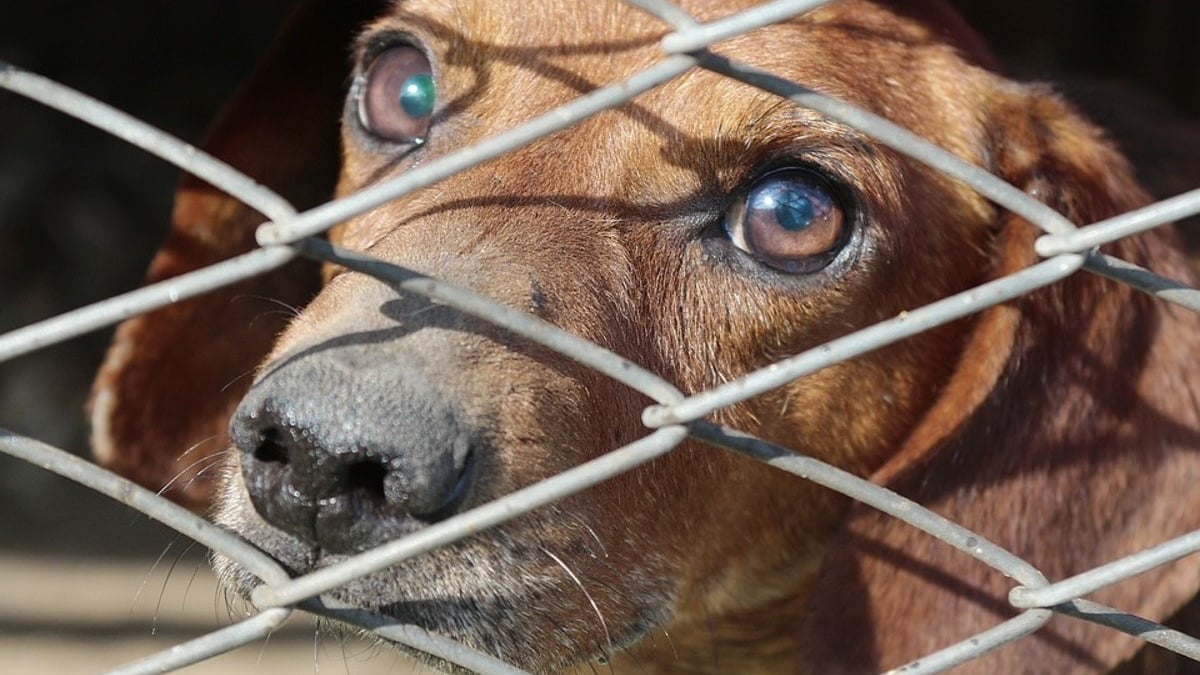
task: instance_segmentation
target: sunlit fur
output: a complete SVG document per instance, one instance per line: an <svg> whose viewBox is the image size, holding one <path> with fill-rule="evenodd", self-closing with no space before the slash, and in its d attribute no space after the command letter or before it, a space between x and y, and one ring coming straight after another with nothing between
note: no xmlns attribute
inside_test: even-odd
<svg viewBox="0 0 1200 675"><path fill-rule="evenodd" d="M1035 229L954 181L891 151L869 136L719 75L695 71L609 112L342 224L331 237L340 244L481 292L601 344L694 393L1035 262ZM861 673L898 666L1004 620L1010 581L910 528L791 475L691 441L661 460L501 527L354 582L333 596L426 626L540 673L607 662L618 673ZM1197 319L1094 276L1083 276L824 370L714 414L714 420L841 467L908 494L1027 559L1052 579L1077 572L1198 526ZM846 1L717 45L715 50L885 116L1086 224L1145 203L1127 164L1097 131L1045 88L1018 86L992 73L977 40L937 3ZM381 370L400 362L421 364L489 442L468 506L488 501L646 435L639 416L649 400L569 360L482 322L395 292L372 278L330 268L326 284L267 351L274 326L257 326L229 367L204 364L232 380L246 361L270 364L341 336L394 331L374 346ZM423 44L434 61L441 106L425 145L412 153L376 142L344 116L338 194L349 194L474 143L657 61L663 25L619 2L405 0L362 22L354 54L386 36L404 35ZM823 271L788 277L730 247L719 224L733 197L766 170L803 164L846 186L856 230L845 250ZM106 402L103 446L148 453L128 428L131 385L150 386L155 360L129 356L220 334L199 316L153 319L124 328L97 389ZM961 672L1105 672L1134 654L1138 643L1080 622L1062 621L1027 641L974 662ZM291 147L314 127L333 128L338 101L305 87L302 69L291 72L287 115L231 114L214 131L215 144ZM183 240L233 253L257 219L194 185L177 206L176 235L156 264L174 271L204 262ZM292 539L257 516L232 460L216 493L216 518L300 574L342 559ZM1200 562L1192 559L1097 594L1097 599L1158 620L1168 617L1196 592ZM301 15L242 100L275 85L289 59L343 58L325 15ZM1169 232L1114 243L1107 251L1181 279L1191 278ZM186 432L157 431L160 452L187 446L196 426L221 428L248 382L239 382L206 407L214 412ZM262 180L307 201L321 198L299 173L326 165L297 161L264 167ZM299 267L258 282L294 301L317 276ZM218 557L220 576L243 593L257 582L235 563ZM684 2L702 20L728 14L742 2ZM331 1L308 8L340 14L363 12ZM168 475L178 470L169 457L153 460ZM335 21L347 35L359 16ZM131 465L145 483L163 480Z"/></svg>

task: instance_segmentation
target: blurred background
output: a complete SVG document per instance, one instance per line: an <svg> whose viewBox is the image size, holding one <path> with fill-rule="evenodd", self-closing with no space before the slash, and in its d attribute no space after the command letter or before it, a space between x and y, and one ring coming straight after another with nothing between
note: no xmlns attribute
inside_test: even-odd
<svg viewBox="0 0 1200 675"><path fill-rule="evenodd" d="M201 552L146 518L31 466L0 455L0 653L7 672L94 672L198 635L228 621L227 601L215 588ZM167 222L177 172L171 166L87 126L8 93L0 92L0 333L136 287ZM1200 4L1192 0L962 0L956 3L1019 78L1058 81L1103 123L1116 129L1151 172L1176 179L1167 194L1200 186L1200 131ZM291 3L281 0L238 2L118 0L8 4L0 12L0 58L81 90L189 141L198 141L206 123L265 47ZM88 448L83 402L111 331L102 331L0 365L0 425L85 456ZM392 652L327 636L295 618L283 633L187 672L413 672L415 667Z"/></svg>
<svg viewBox="0 0 1200 675"><path fill-rule="evenodd" d="M138 514L70 482L7 457L0 457L0 655L5 673L96 673L230 623L226 598L216 587L202 550ZM178 173L173 167L86 125L11 94L0 92L0 333L138 286L149 258L165 230ZM225 2L159 2L120 0L113 2L7 3L0 15L0 59L74 87L184 139L197 142L209 120L273 36L290 3L285 1ZM104 330L0 365L0 425L82 455L87 454L87 432L83 409L91 378L112 333ZM194 673L412 673L418 669L394 652L319 633L311 622L295 616L282 631L268 640L187 670Z"/></svg>

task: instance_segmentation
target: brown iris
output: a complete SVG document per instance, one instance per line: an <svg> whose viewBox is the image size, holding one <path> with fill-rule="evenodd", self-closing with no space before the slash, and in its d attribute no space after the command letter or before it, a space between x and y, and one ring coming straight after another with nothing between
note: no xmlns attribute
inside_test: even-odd
<svg viewBox="0 0 1200 675"><path fill-rule="evenodd" d="M769 173L758 179L729 212L726 222L726 229L731 241L739 248L767 265L785 272L797 274L817 271L829 263L844 239L845 216L826 180L807 169L783 169Z"/></svg>
<svg viewBox="0 0 1200 675"><path fill-rule="evenodd" d="M376 136L398 143L422 143L427 133L436 100L436 93L430 64L423 52L415 47L405 45L388 48L375 57L358 84L358 116L363 127Z"/></svg>

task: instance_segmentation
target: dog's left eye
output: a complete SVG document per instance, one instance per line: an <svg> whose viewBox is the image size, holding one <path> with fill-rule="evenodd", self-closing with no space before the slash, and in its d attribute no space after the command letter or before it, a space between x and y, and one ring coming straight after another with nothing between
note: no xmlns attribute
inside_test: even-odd
<svg viewBox="0 0 1200 675"><path fill-rule="evenodd" d="M781 169L767 174L758 179L726 215L725 229L734 245L769 266L791 274L811 273L819 270L830 262L843 242L847 219L827 180L807 169Z"/></svg>
<svg viewBox="0 0 1200 675"><path fill-rule="evenodd" d="M428 131L436 100L436 90L430 63L422 51L414 47L405 45L388 48L376 56L359 82L358 97L358 116L363 127L373 134L395 142L417 144L422 143Z"/></svg>

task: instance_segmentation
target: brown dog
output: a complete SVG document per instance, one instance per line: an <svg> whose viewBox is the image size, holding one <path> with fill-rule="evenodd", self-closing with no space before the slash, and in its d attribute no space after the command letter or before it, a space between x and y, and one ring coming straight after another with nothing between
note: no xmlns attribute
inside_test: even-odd
<svg viewBox="0 0 1200 675"><path fill-rule="evenodd" d="M734 81L697 70L612 111L341 225L329 236L339 244L486 294L610 348L693 393L1034 262L1035 229L954 181L890 151L865 135ZM196 506L215 498L215 518L300 573L324 566L581 463L647 434L639 417L648 400L574 362L455 311L404 295L362 274L299 265L123 324L97 383L93 406L96 451L103 461ZM921 533L787 473L693 443L652 464L499 528L353 583L335 596L449 635L534 671L551 671L606 658L621 672L858 673L893 667L999 623L1013 612L1003 599L1012 582ZM1200 323L1195 316L1088 274L1053 287L815 374L717 414L715 420L886 484L1008 548L1055 580L1198 527ZM665 26L620 2L407 1L395 4L316 1L299 12L270 56L216 126L206 147L306 207L331 195L337 170L337 120L343 131L337 194L347 194L481 139L654 62ZM936 2L849 0L718 45L715 50L880 113L1027 191L1079 223L1093 222L1147 202L1126 163L1098 132L1046 89L1018 86L994 74L978 40ZM180 190L171 235L150 269L155 280L248 250L262 216L193 179ZM1137 652L1138 641L1075 620L1057 619L1035 636L965 666L963 672L1107 673ZM1096 594L1096 600L1160 621L1178 611L1200 588L1200 560L1188 559ZM1109 253L1178 278L1190 277L1169 233L1157 232L1111 245ZM694 0L684 7L703 21L723 16L744 3ZM233 562L217 561L226 583L244 593L257 582ZM284 329L264 313L263 297L300 309ZM353 86L345 93L344 53L353 44Z"/></svg>

